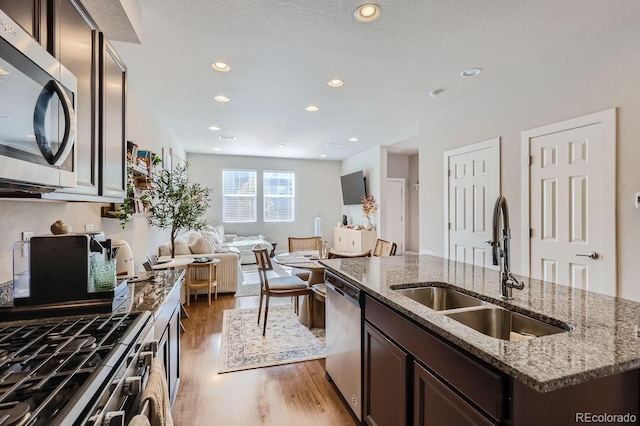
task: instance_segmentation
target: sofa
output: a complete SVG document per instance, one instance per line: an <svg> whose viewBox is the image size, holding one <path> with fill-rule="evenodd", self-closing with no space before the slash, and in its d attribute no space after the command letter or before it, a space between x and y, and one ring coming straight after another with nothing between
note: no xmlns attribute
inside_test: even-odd
<svg viewBox="0 0 640 426"><path fill-rule="evenodd" d="M273 245L265 239L264 235L250 236L239 236L236 234L226 234L223 225L218 225L216 226L208 226L206 230L214 232L221 237L221 245L223 248L236 249L241 253L241 264L255 264L255 256L252 250L255 245L259 244L264 248L268 248L269 251L273 250Z"/></svg>
<svg viewBox="0 0 640 426"><path fill-rule="evenodd" d="M194 258L199 257L213 257L221 259L216 268L218 293L236 293L238 286L242 284L243 278L241 267L241 252L236 248L223 245L220 238L215 231L209 230L198 231L190 230L177 236L175 242L175 258L188 257ZM159 246L158 253L160 260L166 259L171 256L171 244L169 240ZM197 278L207 278L198 276Z"/></svg>

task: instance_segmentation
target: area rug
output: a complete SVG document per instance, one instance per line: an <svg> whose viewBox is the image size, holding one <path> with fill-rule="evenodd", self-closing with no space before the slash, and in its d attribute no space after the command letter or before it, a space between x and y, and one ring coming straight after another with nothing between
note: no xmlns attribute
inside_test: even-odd
<svg viewBox="0 0 640 426"><path fill-rule="evenodd" d="M218 364L218 373L224 373L256 368L279 365L317 359L325 357L325 329L309 329L298 321L291 304L270 306L266 333L266 337L262 336L262 318L261 324L257 324L257 308L225 310L223 314L222 336L221 340L220 357Z"/></svg>

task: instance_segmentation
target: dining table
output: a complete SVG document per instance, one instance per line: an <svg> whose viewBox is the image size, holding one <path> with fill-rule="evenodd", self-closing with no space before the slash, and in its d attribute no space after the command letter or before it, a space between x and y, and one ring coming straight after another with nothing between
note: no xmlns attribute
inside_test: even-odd
<svg viewBox="0 0 640 426"><path fill-rule="evenodd" d="M312 250L308 251L299 251L282 253L275 256L273 261L283 266L307 270L311 273L307 282L310 286L324 282L324 266L317 262L323 258L321 258L318 250Z"/></svg>
<svg viewBox="0 0 640 426"><path fill-rule="evenodd" d="M312 250L310 251L299 251L282 253L277 255L273 258L274 262L282 266L300 269L308 270L310 273L307 283L313 292L311 296L303 298L302 305L299 311L298 319L302 324L316 328L325 328L325 304L324 273L325 267L318 262L322 259L318 250ZM311 303L312 318L308 317L307 303Z"/></svg>

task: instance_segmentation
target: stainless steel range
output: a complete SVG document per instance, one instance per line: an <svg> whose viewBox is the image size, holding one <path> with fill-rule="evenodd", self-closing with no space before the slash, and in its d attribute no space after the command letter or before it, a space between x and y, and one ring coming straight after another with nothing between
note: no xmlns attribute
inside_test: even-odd
<svg viewBox="0 0 640 426"><path fill-rule="evenodd" d="M138 412L141 393L146 381L152 359L157 348L157 343L150 340L153 335L150 312L135 313L91 314L82 316L62 317L0 323L0 426L11 425L124 425Z"/></svg>

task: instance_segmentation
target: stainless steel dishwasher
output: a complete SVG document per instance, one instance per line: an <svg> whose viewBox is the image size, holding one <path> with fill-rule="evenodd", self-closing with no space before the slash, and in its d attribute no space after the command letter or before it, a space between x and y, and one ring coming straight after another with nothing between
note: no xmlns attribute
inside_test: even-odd
<svg viewBox="0 0 640 426"><path fill-rule="evenodd" d="M360 290L356 287L326 270L325 274L326 294L326 371L328 378L332 380L359 420L362 418L361 394L362 396L361 369L362 354L361 347L362 326L361 307L362 303Z"/></svg>

